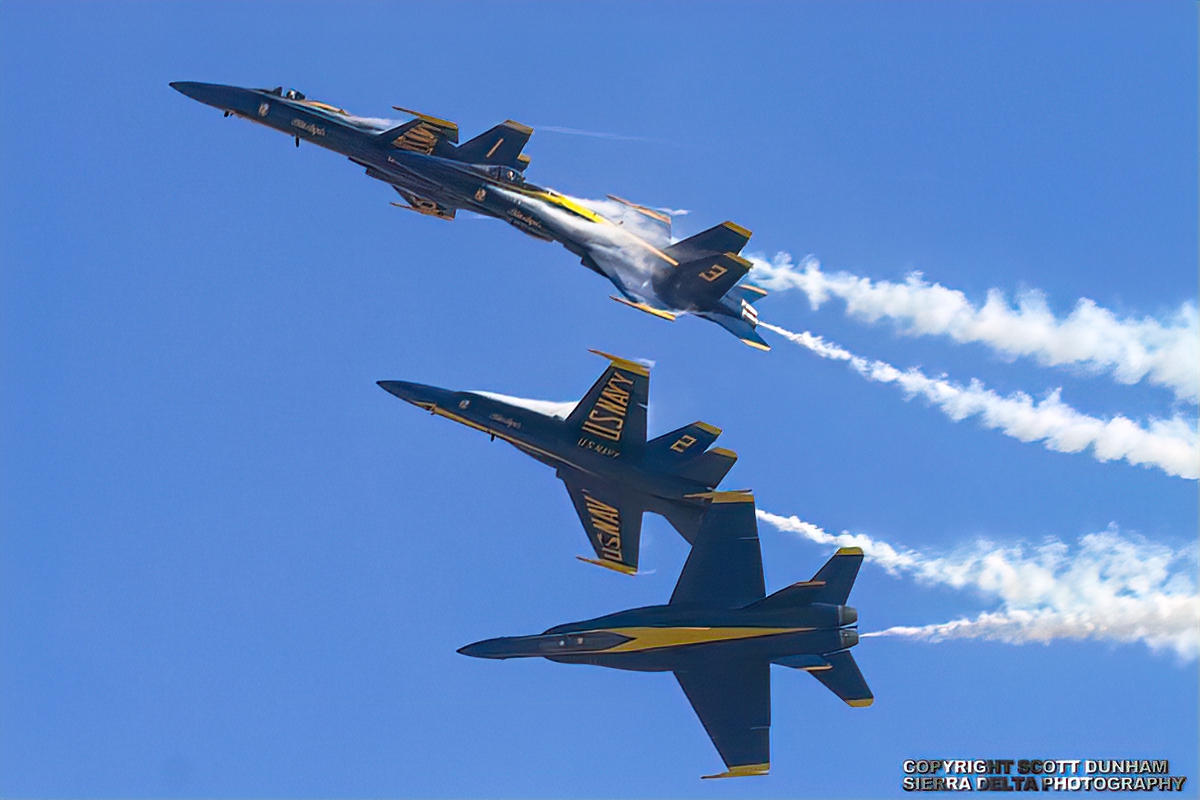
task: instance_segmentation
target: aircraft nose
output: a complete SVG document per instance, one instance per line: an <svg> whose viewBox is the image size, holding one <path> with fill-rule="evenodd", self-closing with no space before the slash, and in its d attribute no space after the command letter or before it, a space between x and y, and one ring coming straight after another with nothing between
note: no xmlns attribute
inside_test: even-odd
<svg viewBox="0 0 1200 800"><path fill-rule="evenodd" d="M251 93L244 89L236 87L216 84L197 82L178 81L169 83L170 87L199 102L225 110L246 111L243 107L247 105L247 99Z"/></svg>
<svg viewBox="0 0 1200 800"><path fill-rule="evenodd" d="M400 399L423 408L430 408L439 404L448 395L446 391L435 387L403 381L378 381L377 384L382 388Z"/></svg>
<svg viewBox="0 0 1200 800"><path fill-rule="evenodd" d="M514 652L509 639L497 638L476 642L457 649L460 654L476 658L502 659L512 657L519 654Z"/></svg>

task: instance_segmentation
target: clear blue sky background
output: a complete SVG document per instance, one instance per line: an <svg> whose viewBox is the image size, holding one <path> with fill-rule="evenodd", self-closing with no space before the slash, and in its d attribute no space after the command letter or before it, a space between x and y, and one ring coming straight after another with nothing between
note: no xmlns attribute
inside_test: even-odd
<svg viewBox="0 0 1200 800"><path fill-rule="evenodd" d="M1174 773L1197 776L1197 667L1136 644L865 641L855 653L878 698L872 709L850 710L807 675L774 670L773 775L759 780L699 782L721 764L673 678L534 661L486 662L456 655L459 645L668 599L687 547L662 519L647 517L640 578L628 579L572 560L588 548L565 493L550 471L503 445L397 402L373 382L400 378L560 401L578 398L605 366L587 348L653 360L651 436L699 418L725 428L721 443L742 455L727 484L755 488L761 508L939 553L981 536L1000 542L1072 541L1110 525L1182 548L1197 537L1196 484L1147 469L1047 451L943 414L780 341L765 355L694 319L668 324L608 301L610 287L564 251L488 219L443 222L391 209L392 191L343 159L196 104L166 86L173 79L289 87L365 115L387 115L393 103L456 120L467 136L505 119L646 138L642 142L535 133L529 178L573 194L690 209L675 228L685 235L729 218L755 231L749 251L817 255L826 267L896 281L913 268L982 302L988 288L1041 287L1061 314L1084 295L1123 314L1163 314L1196 297L1196 3L946 4L64 4L5 2L0 8L3 425L0 791L4 796L634 796L763 797L898 796L904 757L1169 757ZM1169 415L1168 393L995 358L982 348L906 338L846 319L838 302L815 312L794 292L765 299L763 317L900 365L1040 394L1061 385L1066 400L1089 414ZM852 597L865 629L933 623L991 608L987 599L894 578L867 563ZM809 577L829 551L763 527L768 588Z"/></svg>

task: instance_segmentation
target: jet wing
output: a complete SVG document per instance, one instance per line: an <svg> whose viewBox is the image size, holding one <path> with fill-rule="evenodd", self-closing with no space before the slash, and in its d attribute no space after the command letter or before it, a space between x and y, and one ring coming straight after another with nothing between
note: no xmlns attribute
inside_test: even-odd
<svg viewBox="0 0 1200 800"><path fill-rule="evenodd" d="M726 766L728 772L703 777L714 778L745 776L766 774L769 769L770 751L770 664L764 661L710 661L706 659L691 668L676 670L674 674Z"/></svg>
<svg viewBox="0 0 1200 800"><path fill-rule="evenodd" d="M420 214L432 216L442 219L454 220L457 208L443 204L431 199L425 198L394 185L396 192L402 196L408 205L396 203L391 204L397 207L415 211Z"/></svg>
<svg viewBox="0 0 1200 800"><path fill-rule="evenodd" d="M765 595L765 586L753 495L742 492L712 492L701 496L711 498L712 504L701 525L670 601L670 605L689 604L722 609L740 608L763 599Z"/></svg>
<svg viewBox="0 0 1200 800"><path fill-rule="evenodd" d="M644 508L634 495L580 472L560 468L558 475L565 485L597 557L593 560L580 557L584 561L607 567L626 574L635 574L637 569L641 527Z"/></svg>

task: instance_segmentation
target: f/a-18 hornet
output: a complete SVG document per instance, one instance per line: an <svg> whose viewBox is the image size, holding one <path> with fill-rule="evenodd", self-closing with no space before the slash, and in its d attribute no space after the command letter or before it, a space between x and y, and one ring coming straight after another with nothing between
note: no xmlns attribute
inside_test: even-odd
<svg viewBox="0 0 1200 800"><path fill-rule="evenodd" d="M511 119L460 145L457 124L395 106L414 118L399 125L393 120L358 117L332 105L311 100L295 90L253 89L194 82L176 82L169 85L185 95L236 116L285 132L299 144L303 139L346 156L373 177L390 184L405 202L398 206L450 221L460 209L500 219L539 239L561 243L591 269L609 279L619 292L613 299L667 320L688 313L716 322L753 348L770 349L755 330L759 318L752 304L767 294L760 287L740 282L752 264L739 256L752 233L730 221L678 242L672 242L670 215L612 196L603 201L581 200L526 182L523 173L531 159L521 153L533 130Z"/></svg>
<svg viewBox="0 0 1200 800"><path fill-rule="evenodd" d="M664 516L689 543L693 541L709 503L708 496L737 460L737 453L721 448L708 449L722 431L704 422L695 422L647 442L648 369L639 363L592 351L611 360L611 364L578 404L526 400L487 392L454 391L403 381L379 381L380 386L402 400L505 441L534 458L556 469L557 476L564 482L597 557L580 559L631 575L637 571L642 514L647 510Z"/></svg>
<svg viewBox="0 0 1200 800"><path fill-rule="evenodd" d="M808 671L850 706L870 706L874 699L849 649L858 643L856 609L845 605L863 558L860 548L842 548L808 581L798 582L766 597L753 497L743 492L716 492L668 605L632 609L589 620L556 626L539 635L490 639L465 646L458 652L480 658L544 657L552 661L587 664L636 671L673 672L725 764L727 772L704 777L730 777L766 774L769 769L770 695L770 664Z"/></svg>

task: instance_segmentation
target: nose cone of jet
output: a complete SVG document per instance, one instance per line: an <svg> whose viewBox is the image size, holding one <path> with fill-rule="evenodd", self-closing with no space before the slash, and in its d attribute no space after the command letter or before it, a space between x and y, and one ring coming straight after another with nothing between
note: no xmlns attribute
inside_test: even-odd
<svg viewBox="0 0 1200 800"><path fill-rule="evenodd" d="M191 98L200 102L220 109L244 112L248 110L253 99L251 90L225 85L196 82L170 82L170 87Z"/></svg>
<svg viewBox="0 0 1200 800"><path fill-rule="evenodd" d="M431 409L435 406L445 407L451 393L443 389L416 383L401 381L378 381L379 386L400 399L423 408Z"/></svg>
<svg viewBox="0 0 1200 800"><path fill-rule="evenodd" d="M533 654L521 651L526 648L521 648L517 643L520 639L506 638L496 638L481 641L467 645L457 650L460 654L476 658L502 659L527 655Z"/></svg>

